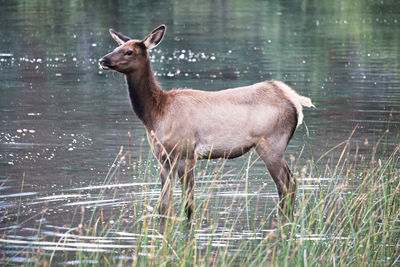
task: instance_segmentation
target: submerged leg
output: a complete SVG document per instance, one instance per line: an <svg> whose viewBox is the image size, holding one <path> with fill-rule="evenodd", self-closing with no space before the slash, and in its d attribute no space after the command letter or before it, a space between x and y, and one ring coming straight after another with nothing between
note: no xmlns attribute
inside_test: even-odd
<svg viewBox="0 0 400 267"><path fill-rule="evenodd" d="M268 143L266 140L262 140L256 148L256 151L261 158L264 162L271 176L274 181L279 195L280 215L288 216L290 219L293 218L293 214L294 210L296 194L296 179L292 174L286 161L284 158L284 153L287 145L287 141L276 142L273 144Z"/></svg>
<svg viewBox="0 0 400 267"><path fill-rule="evenodd" d="M191 220L194 210L194 172L196 161L194 160L181 160L178 165L178 175L180 180L182 184L182 192L184 201L185 209L188 220L189 221Z"/></svg>

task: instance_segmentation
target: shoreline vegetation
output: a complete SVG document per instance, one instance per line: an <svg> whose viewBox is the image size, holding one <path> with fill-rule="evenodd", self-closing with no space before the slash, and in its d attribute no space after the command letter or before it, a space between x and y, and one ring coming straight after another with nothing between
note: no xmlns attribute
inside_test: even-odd
<svg viewBox="0 0 400 267"><path fill-rule="evenodd" d="M300 165L301 151L299 157L289 156L298 184L294 221L281 222L276 216L276 208L271 210L258 204L258 195L266 188L260 188L258 192L247 193L249 170L258 158L253 152L243 158L243 165L237 176L244 187L245 196L236 201L220 204L225 206L224 213L213 208L212 199L216 184L230 173L224 170L224 160L215 166L206 160L197 167L197 176L202 178L202 185L196 185L194 220L188 224L181 203L183 197L179 192L180 185L176 185L172 206L167 216L159 216L154 194L144 185L139 201L133 200L130 204L124 205L109 219L110 214L104 214L102 206L97 204L90 210L86 210L84 205L77 206L68 229L49 239L39 223L37 230L38 238L27 246L20 246L17 239L7 238L6 231L0 238L0 246L3 252L2 264L16 264L11 259L18 257L28 258L22 263L28 265L49 265L62 262L75 265L142 266L244 266L312 266L375 265L390 266L400 263L400 144L388 153L384 144L388 131L375 145L368 156L358 155L358 147L352 147L351 137L325 153L318 159L311 158L305 165ZM108 187L118 182L121 164L132 164L134 173L143 181L150 181L156 172L151 151L133 163L128 152L121 147L103 183L97 198L100 204ZM4 253L8 246L15 246L16 254L11 256ZM333 150L339 157L333 161ZM114 187L114 197L119 187ZM163 234L160 225L163 219ZM382 157L377 158L377 150ZM16 224L24 224L19 219Z"/></svg>

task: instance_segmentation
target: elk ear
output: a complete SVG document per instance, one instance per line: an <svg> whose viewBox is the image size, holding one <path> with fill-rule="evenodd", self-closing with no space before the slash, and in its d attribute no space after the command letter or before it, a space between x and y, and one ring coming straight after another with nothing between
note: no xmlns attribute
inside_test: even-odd
<svg viewBox="0 0 400 267"><path fill-rule="evenodd" d="M165 34L166 30L166 26L163 24L154 29L149 35L148 35L144 38L142 42L146 47L147 49L151 49L157 46L162 40Z"/></svg>
<svg viewBox="0 0 400 267"><path fill-rule="evenodd" d="M109 29L109 32L114 40L120 45L124 44L125 43L130 40L132 39L112 29Z"/></svg>

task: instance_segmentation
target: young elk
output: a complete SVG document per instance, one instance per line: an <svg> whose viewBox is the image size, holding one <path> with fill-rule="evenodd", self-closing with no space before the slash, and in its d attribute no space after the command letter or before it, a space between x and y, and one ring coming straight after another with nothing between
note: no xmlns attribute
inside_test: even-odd
<svg viewBox="0 0 400 267"><path fill-rule="evenodd" d="M124 73L133 110L144 125L149 143L155 156L161 165L161 181L162 189L159 201L159 213L166 214L170 206L174 174L178 173L185 195L185 207L188 219L191 219L194 209L194 171L197 159L234 158L240 156L254 148L265 164L276 185L279 197L281 212L289 216L293 214L296 190L296 180L293 176L284 157L285 150L294 132L303 119L302 106L312 107L311 99L299 95L285 83L278 81L266 81L248 86L213 92L194 90L181 90L163 91L155 79L151 66L148 51L155 47L161 42L166 31L166 25L160 25L142 40L134 40L112 29L108 30L119 46L115 50L100 59L99 64L104 71L109 69Z"/></svg>

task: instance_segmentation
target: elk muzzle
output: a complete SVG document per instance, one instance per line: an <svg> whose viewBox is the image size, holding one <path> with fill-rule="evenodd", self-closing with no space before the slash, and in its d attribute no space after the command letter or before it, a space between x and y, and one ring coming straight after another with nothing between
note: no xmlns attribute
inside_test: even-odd
<svg viewBox="0 0 400 267"><path fill-rule="evenodd" d="M108 70L113 68L113 67L108 57L104 56L106 57L101 58L99 61L99 67L103 69L104 70Z"/></svg>

